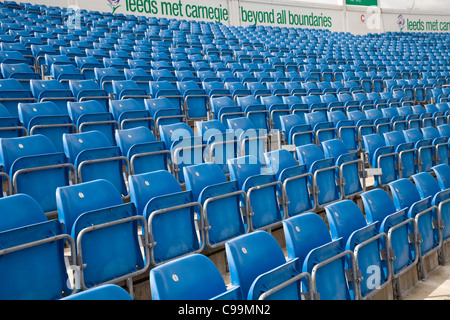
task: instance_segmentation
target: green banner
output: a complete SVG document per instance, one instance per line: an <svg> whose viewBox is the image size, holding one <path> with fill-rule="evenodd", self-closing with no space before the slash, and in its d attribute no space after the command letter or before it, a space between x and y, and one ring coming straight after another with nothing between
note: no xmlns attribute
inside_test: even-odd
<svg viewBox="0 0 450 320"><path fill-rule="evenodd" d="M377 1L379 0L346 0L346 4L349 5L367 6L377 6Z"/></svg>

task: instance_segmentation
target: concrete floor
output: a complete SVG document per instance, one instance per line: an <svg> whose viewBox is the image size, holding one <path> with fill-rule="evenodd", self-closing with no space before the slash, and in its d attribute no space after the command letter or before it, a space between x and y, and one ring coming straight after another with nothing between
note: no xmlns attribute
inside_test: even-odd
<svg viewBox="0 0 450 320"><path fill-rule="evenodd" d="M425 281L420 281L415 285L413 289L406 293L402 300L450 300L450 265L447 261L447 265L440 265L430 273Z"/></svg>

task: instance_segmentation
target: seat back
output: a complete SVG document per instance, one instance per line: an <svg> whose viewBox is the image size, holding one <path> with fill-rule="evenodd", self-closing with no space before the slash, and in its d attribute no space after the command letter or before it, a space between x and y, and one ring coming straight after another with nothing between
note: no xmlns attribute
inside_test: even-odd
<svg viewBox="0 0 450 320"><path fill-rule="evenodd" d="M255 284L255 280L261 275L285 264L286 260L280 246L273 236L264 231L257 231L228 241L225 245L226 254L230 270L231 282L232 284L240 287L242 291L243 297L251 297L252 288ZM295 298L296 294L297 283L287 287L277 294L281 295L285 294ZM270 255L271 259L266 259L267 255ZM290 290L289 294L285 292Z"/></svg>
<svg viewBox="0 0 450 320"><path fill-rule="evenodd" d="M227 291L226 286L218 269L210 259L201 254L193 254L188 256L177 259L151 269L150 274L150 288L153 300L204 300L211 299Z"/></svg>

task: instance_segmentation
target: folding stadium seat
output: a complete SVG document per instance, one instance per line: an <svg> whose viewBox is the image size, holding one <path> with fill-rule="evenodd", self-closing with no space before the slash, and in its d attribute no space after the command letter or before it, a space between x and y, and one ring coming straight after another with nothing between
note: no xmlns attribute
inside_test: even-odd
<svg viewBox="0 0 450 320"><path fill-rule="evenodd" d="M197 135L202 137L203 142L207 147L208 155L204 158L208 162L213 162L219 165L223 170L225 174L229 174L227 163L227 159L232 159L237 157L240 150L238 140L236 140L235 133L226 129L225 125L218 120L210 120L208 121L202 121L196 122L197 128Z"/></svg>
<svg viewBox="0 0 450 320"><path fill-rule="evenodd" d="M246 193L240 189L237 181L228 181L226 176L221 167L214 163L206 163L185 167L183 170L184 179L186 182L186 190L191 190L193 194L193 199L198 201L202 206L202 212L196 212L203 215L205 235L205 245L210 248L221 246L228 240L248 232L249 228L248 222L248 218L246 207L241 207L241 201L246 205Z"/></svg>
<svg viewBox="0 0 450 320"><path fill-rule="evenodd" d="M411 129L416 128L414 129L419 129L423 126L423 122L419 114L414 114L412 108L408 106L404 106L402 107L396 108L398 112L399 115L405 117L406 120L408 124L408 128Z"/></svg>
<svg viewBox="0 0 450 320"><path fill-rule="evenodd" d="M145 108L145 103L140 103L133 98L127 98L122 100L110 100L109 105L110 112L113 114L114 119L118 122L120 129L128 129L143 126L152 130L153 126L153 120L150 115L149 111Z"/></svg>
<svg viewBox="0 0 450 320"><path fill-rule="evenodd" d="M29 65L25 63L11 64L2 63L0 66L2 75L4 79L17 79L22 85L25 90L30 90L30 80L35 79L41 80L41 76L32 69Z"/></svg>
<svg viewBox="0 0 450 320"><path fill-rule="evenodd" d="M314 299L327 300L344 300L353 298L354 295L347 283L352 281L356 281L357 270L357 266L353 264L347 265L345 264L347 257L353 261L353 252L349 250L345 250L345 244L342 239L332 240L327 226L320 216L312 212L308 212L303 214L283 220L283 227L286 243L287 253L288 259L299 259L299 264L303 266L303 271L315 276L311 280L312 284L308 286L304 283L304 290L310 290L313 295ZM352 270L352 277L346 277L346 270Z"/></svg>
<svg viewBox="0 0 450 320"><path fill-rule="evenodd" d="M17 51L1 51L0 54L0 63L11 64L19 64L23 63L28 64L28 61L21 52Z"/></svg>
<svg viewBox="0 0 450 320"><path fill-rule="evenodd" d="M154 81L151 81L149 85L150 89L150 94L152 98L165 98L170 100L172 104L180 109L184 107L183 105L184 97L181 95L179 90L176 85L166 80L158 80L154 77Z"/></svg>
<svg viewBox="0 0 450 320"><path fill-rule="evenodd" d="M433 222L438 214L436 203L437 198L434 198L435 194L440 191L439 187L436 180L430 173L422 172L412 176L413 182L406 179L402 179L389 184L390 190L397 210L401 210L405 208L408 210L408 217L415 219L415 224L414 241L416 245L416 251L419 258L418 265L419 279L423 279L427 276L424 266L424 259L433 252L440 249L439 234L439 222L435 223ZM448 198L447 194L444 198Z"/></svg>
<svg viewBox="0 0 450 320"><path fill-rule="evenodd" d="M320 147L314 144L308 144L302 146L296 147L296 153L298 161L300 165L306 165L306 169L314 176L311 182L315 201L317 207L322 207L329 203L336 201L341 200L342 196L339 183L336 181L339 176L339 167L334 165L334 160L332 159L325 158L324 153Z"/></svg>
<svg viewBox="0 0 450 320"><path fill-rule="evenodd" d="M368 134L363 136L364 148L368 161L372 169L380 169L382 170L374 175L374 186L379 187L384 187L388 183L397 179L398 175L398 155L395 151L395 147L392 145L387 145L381 135L374 133L376 134Z"/></svg>
<svg viewBox="0 0 450 320"><path fill-rule="evenodd" d="M293 155L288 151L284 149L277 150L265 153L268 172L274 174L279 182L280 181L283 185L282 190L284 202L283 205L283 212L284 218L286 218L306 212L315 209L314 197L311 191L312 174L306 170L306 165L298 165Z"/></svg>
<svg viewBox="0 0 450 320"><path fill-rule="evenodd" d="M441 110L434 104L427 104L423 107L425 108L425 113L430 114L434 121L432 121L432 126L435 127L439 125L448 123L448 118L446 114L446 111L442 110Z"/></svg>
<svg viewBox="0 0 450 320"><path fill-rule="evenodd" d="M357 151L349 152L349 151L343 141L339 139L331 139L323 142L322 146L325 157L334 160L334 165L339 167L339 181L341 188L340 192L343 198L352 198L365 191L366 187L365 180L365 175L364 160L359 157Z"/></svg>
<svg viewBox="0 0 450 320"><path fill-rule="evenodd" d="M416 129L410 129L403 131L406 142L414 143L414 148L417 149L417 156L418 166L419 172L425 172L430 171L432 166L436 164L436 150L434 145L432 145L432 139L425 139L420 131Z"/></svg>
<svg viewBox="0 0 450 320"><path fill-rule="evenodd" d="M233 132L240 145L240 149L239 152L240 156L248 155L252 155L256 157L260 162L264 162L264 153L269 147L269 142L272 136L266 132L268 131L256 128L252 121L245 117L238 117L236 118L231 118L227 120L228 129Z"/></svg>
<svg viewBox="0 0 450 320"><path fill-rule="evenodd" d="M13 117L3 104L0 104L0 138L12 138L24 136L28 136L28 131L23 125L19 118L20 117Z"/></svg>
<svg viewBox="0 0 450 320"><path fill-rule="evenodd" d="M89 100L81 102L67 102L67 110L72 122L78 128L78 132L86 132L94 130L102 132L108 140L114 145L115 143L114 134L115 130L120 128L118 121L115 120L113 114L104 110L103 106L97 100Z"/></svg>
<svg viewBox="0 0 450 320"><path fill-rule="evenodd" d="M75 56L75 62L78 68L85 77L87 79L96 79L95 70L95 68L102 68L104 67L103 63L99 61L93 56Z"/></svg>
<svg viewBox="0 0 450 320"><path fill-rule="evenodd" d="M177 84L177 88L184 100L183 102L184 110L185 115L187 120L194 120L209 119L210 113L209 98L204 89L200 88L196 82L192 81L178 81Z"/></svg>
<svg viewBox="0 0 450 320"><path fill-rule="evenodd" d="M70 65L57 65L53 64L51 68L50 73L54 80L55 79L63 84L66 88L66 89L70 89L69 82L70 81L85 80L85 79L84 75L80 72L78 68L73 65L69 64Z"/></svg>
<svg viewBox="0 0 450 320"><path fill-rule="evenodd" d="M207 256L200 254L192 254L166 263L150 270L150 289L153 300L242 300L241 293L239 286L233 286L228 289L219 271L213 262Z"/></svg>
<svg viewBox="0 0 450 320"><path fill-rule="evenodd" d="M371 119L376 129L376 133L380 134L381 135L386 132L392 131L390 119L389 118L384 116L383 112L379 109L370 109L365 111L365 114L367 119Z"/></svg>
<svg viewBox="0 0 450 320"><path fill-rule="evenodd" d="M159 125L160 141L163 141L165 145L165 149L170 151L172 155L172 163L173 173L180 183L184 183L182 171L184 167L190 166L203 163L205 161L204 156L204 151L206 147L202 140L202 136L196 136L190 126L183 122L173 124Z"/></svg>
<svg viewBox="0 0 450 320"><path fill-rule="evenodd" d="M431 140L431 144L436 147L434 152L435 158L435 165L444 164L449 164L449 145L448 138L444 136L441 136L437 128L429 126L431 127L420 128L424 139Z"/></svg>
<svg viewBox="0 0 450 320"><path fill-rule="evenodd" d="M55 147L49 139L42 135L29 136L16 138L0 139L0 163L3 168L3 172L9 175L12 183L12 194L23 193L29 195L37 201L42 208L48 215L52 215L56 209L55 193L56 187L70 185L71 181L70 173L72 172L76 175L73 165L70 164L63 153L58 153ZM44 178L46 182L43 185Z"/></svg>
<svg viewBox="0 0 450 320"><path fill-rule="evenodd" d="M33 95L38 102L43 102L50 101L56 104L60 109L62 114L67 114L67 103L70 102L77 101L77 99L73 96L71 91L58 81L54 79L52 80L31 80L30 83L31 91Z"/></svg>
<svg viewBox="0 0 450 320"><path fill-rule="evenodd" d="M345 248L354 252L361 278L367 280L356 283L350 283L350 287L353 291L356 299L359 295L365 300L389 284L392 276L390 270L387 273L383 267L383 261L380 255L380 248L383 243L387 243L387 237L385 233L379 233L375 223L367 223L363 213L359 207L352 201L348 200L344 200L325 207L327 218L330 225L331 236L334 241L341 238L346 245ZM368 281L373 274L373 269L377 270L376 276Z"/></svg>
<svg viewBox="0 0 450 320"><path fill-rule="evenodd" d="M77 263L80 269L80 284L82 291L107 283L115 283L127 279L131 279L127 283L128 289L131 295L133 294L132 283L132 278L146 271L149 266L149 249L144 245L145 258L141 250L138 237L138 225L147 223L145 218L137 213L133 203L123 203L122 198L114 185L103 179L92 181L69 186L58 189L56 195L58 202L58 213L60 221L71 234L76 243L77 257ZM145 227L143 231L145 241L149 240Z"/></svg>
<svg viewBox="0 0 450 320"><path fill-rule="evenodd" d="M264 167L255 156L250 155L227 160L230 174L230 179L238 181L239 187L247 193L247 200L246 207L252 208L251 217L248 222L250 226L250 230L265 229L269 229L279 224L283 218L282 209L277 196L281 191L282 184L276 178L274 174L265 174Z"/></svg>
<svg viewBox="0 0 450 320"><path fill-rule="evenodd" d="M293 114L297 114L303 116L302 114L307 113L310 111L308 105L302 102L302 100L300 96L293 94L295 95L287 96L282 96L283 103L287 104L289 108Z"/></svg>
<svg viewBox="0 0 450 320"><path fill-rule="evenodd" d="M109 96L113 95L114 91L112 85L113 80L117 81L124 81L125 79L124 74L114 67L103 67L99 68L97 66L94 70L95 79L103 91L105 89Z"/></svg>
<svg viewBox="0 0 450 320"><path fill-rule="evenodd" d="M328 121L326 113L318 111L315 111L305 114L305 122L310 125L314 134L315 143L320 146L322 142L328 140L336 138L337 134L337 129L332 122Z"/></svg>
<svg viewBox="0 0 450 320"><path fill-rule="evenodd" d="M95 100L100 103L103 107L105 112L108 111L109 103L109 96L107 91L99 87L95 80L89 79L90 80L69 81L69 87L72 94L78 102L82 102L86 100Z"/></svg>
<svg viewBox="0 0 450 320"><path fill-rule="evenodd" d="M420 127L432 126L435 122L435 119L433 119L433 115L431 112L427 112L425 108L423 106L419 105L414 105L410 107L413 113L413 114L417 115L420 120L421 120L420 125Z"/></svg>
<svg viewBox="0 0 450 320"><path fill-rule="evenodd" d="M440 232L441 254L440 258L445 260L445 255L444 244L449 241L450 233L450 219L449 206L447 201L448 197L449 181L449 168L447 164L442 164L433 167L433 171L436 176L437 181L441 191L436 193L433 197L433 204L438 206L440 228Z"/></svg>
<svg viewBox="0 0 450 320"><path fill-rule="evenodd" d="M27 129L29 135L41 134L50 139L58 152L64 152L62 141L62 137L63 133L73 133L77 132L77 127L72 123L70 118L67 114L63 114L58 106L54 102L46 101L48 102L34 103L19 103L18 106L19 118L21 122Z"/></svg>
<svg viewBox="0 0 450 320"><path fill-rule="evenodd" d="M126 156L130 164L130 175L138 174L160 170L169 170L168 164L172 163L170 151L165 149L164 142L158 141L149 129L145 127L135 127L135 128L120 130L116 130L115 137L118 146L120 147L122 155Z"/></svg>
<svg viewBox="0 0 450 320"><path fill-rule="evenodd" d="M269 96L262 96L260 99L262 104L265 106L269 113L270 126L270 130L281 130L281 123L280 118L281 116L290 114L291 112L288 105L278 96L271 95Z"/></svg>
<svg viewBox="0 0 450 320"><path fill-rule="evenodd" d="M222 96L220 97L214 97L210 98L211 110L214 115L214 119L218 120L225 124L226 124L228 119L230 119L244 116L245 115L240 106L237 107L231 96Z"/></svg>
<svg viewBox="0 0 450 320"><path fill-rule="evenodd" d="M358 133L359 129L355 124L355 120L349 120L343 111L331 111L327 112L327 117L328 121L332 123L337 130L337 138L342 140L348 150L352 151L356 151L361 149L360 142L357 137L358 137Z"/></svg>
<svg viewBox="0 0 450 320"><path fill-rule="evenodd" d="M3 249L1 253L2 261L0 266L2 286L0 292L0 298L4 300L54 300L73 293L75 289L70 288L70 282L65 261L64 246L65 240L69 242L70 254L69 258L75 258L74 240L68 235L63 233L61 223L57 220L46 220L0 232L0 242ZM26 263L33 258L33 263Z"/></svg>
<svg viewBox="0 0 450 320"><path fill-rule="evenodd" d="M129 167L128 159L122 155L119 147L111 143L104 134L99 131L93 130L93 131L71 134L63 134L63 140L65 153L70 162L74 165L78 173L77 177L79 183L92 181L98 179L104 179L113 184L125 200L130 196L125 183L126 177L129 173ZM124 171L124 164L126 169Z"/></svg>
<svg viewBox="0 0 450 320"><path fill-rule="evenodd" d="M269 130L269 123L268 125L269 118L268 111L264 105L260 101L260 100L252 95L245 95L241 96L236 96L236 104L241 107L243 112L244 112L246 117L250 119L258 129L262 129Z"/></svg>
<svg viewBox="0 0 450 320"><path fill-rule="evenodd" d="M388 250L391 257L395 255L395 259L386 261L387 265L387 269L391 270L393 279L394 293L395 298L402 297L401 287L399 281L399 277L413 267L417 265L418 257L415 241L411 241L410 235L414 234L415 222L414 217L408 216L408 211L404 208L400 209L396 208L393 200L385 190L381 189L374 189L361 194L367 221L369 223L376 223L378 232L387 234L387 246L381 247L385 250ZM404 184L412 183L406 179L400 179L390 184L390 188L400 188Z"/></svg>
<svg viewBox="0 0 450 320"><path fill-rule="evenodd" d="M191 191L182 191L181 186L173 175L165 170L160 170L156 171L135 175L129 177L130 192L130 199L136 206L139 214L144 216L148 224L149 241L151 266L157 265L188 254L198 253L202 251L205 243L203 233L203 215L196 218L194 207L202 209L200 204L194 200ZM195 229L198 224L198 230Z"/></svg>
<svg viewBox="0 0 450 320"><path fill-rule="evenodd" d="M112 80L112 87L114 100L133 99L137 100L139 103L143 105L145 99L151 97L148 95L146 90L139 87L137 83L132 80Z"/></svg>
<svg viewBox="0 0 450 320"><path fill-rule="evenodd" d="M132 296L124 289L118 285L112 284L106 284L104 285L100 285L96 287L86 290L75 293L61 299L59 300L70 300L91 301L95 301L99 300L104 301L110 300L119 301L133 300Z"/></svg>
<svg viewBox="0 0 450 320"><path fill-rule="evenodd" d="M301 287L301 279L305 278L309 281L309 274L299 272L298 259L287 261L282 251L275 238L265 231L258 231L227 241L225 247L228 263L230 270L231 283L235 286L239 286L241 290L243 298L249 300L263 299L302 300ZM271 259L266 259L267 254L270 254ZM305 293L310 297L310 293ZM278 286L282 286L280 290Z"/></svg>
<svg viewBox="0 0 450 320"><path fill-rule="evenodd" d="M58 53L53 47L53 46L45 44L41 45L37 45L33 44L30 47L30 49L32 54L35 58L36 59L36 63L35 67L38 68L45 64L45 56L46 54L53 55L57 55Z"/></svg>
<svg viewBox="0 0 450 320"><path fill-rule="evenodd" d="M315 137L314 132L311 127L302 117L297 114L291 114L289 115L285 115L280 117L281 123L281 131L284 132L283 139L286 144L295 146L295 147L307 144L315 143Z"/></svg>

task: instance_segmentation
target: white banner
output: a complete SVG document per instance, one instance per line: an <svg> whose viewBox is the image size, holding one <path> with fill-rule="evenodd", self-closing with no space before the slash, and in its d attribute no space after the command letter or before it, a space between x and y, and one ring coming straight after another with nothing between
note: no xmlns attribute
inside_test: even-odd
<svg viewBox="0 0 450 320"><path fill-rule="evenodd" d="M193 20L220 23L227 25L245 26L256 25L304 28L313 28L326 29L337 32L349 32L355 34L377 33L390 31L395 32L450 32L450 14L427 12L418 13L411 11L401 10L397 11L390 9L385 10L374 7L317 4L309 2L261 0L95 0L29 0L34 4L42 4L50 6L70 7L102 12L117 13L128 15L163 17L171 19Z"/></svg>

